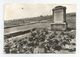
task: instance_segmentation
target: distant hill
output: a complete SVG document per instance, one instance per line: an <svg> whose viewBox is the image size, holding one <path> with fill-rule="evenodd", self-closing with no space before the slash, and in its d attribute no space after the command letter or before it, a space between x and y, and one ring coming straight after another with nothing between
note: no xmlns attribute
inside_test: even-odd
<svg viewBox="0 0 80 57"><path fill-rule="evenodd" d="M25 18L13 20L4 21L4 28L8 28L17 26L21 26L27 23L35 22L39 22L44 20L48 20L48 22L52 22L52 15L48 15L46 16L42 16L30 18ZM72 29L76 29L76 13L67 13L66 16L66 20L68 24L68 28Z"/></svg>
<svg viewBox="0 0 80 57"><path fill-rule="evenodd" d="M68 24L68 28L72 29L76 29L76 13L67 13L66 16L66 20Z"/></svg>

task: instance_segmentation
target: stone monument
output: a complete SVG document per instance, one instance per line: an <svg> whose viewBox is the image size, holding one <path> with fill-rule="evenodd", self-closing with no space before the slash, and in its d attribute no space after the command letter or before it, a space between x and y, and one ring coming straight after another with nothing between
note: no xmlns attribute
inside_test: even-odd
<svg viewBox="0 0 80 57"><path fill-rule="evenodd" d="M58 31L62 30L66 30L67 26L66 28L67 25L66 20L66 7L60 6L55 7L53 10L52 8L53 16L52 14L53 23L51 23L51 30L60 30Z"/></svg>

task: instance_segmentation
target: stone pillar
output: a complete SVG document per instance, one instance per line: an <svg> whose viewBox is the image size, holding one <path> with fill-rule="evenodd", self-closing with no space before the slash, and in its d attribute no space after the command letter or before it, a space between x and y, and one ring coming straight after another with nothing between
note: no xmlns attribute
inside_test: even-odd
<svg viewBox="0 0 80 57"><path fill-rule="evenodd" d="M51 23L51 30L66 30L67 26L66 28L66 7L60 6L55 7L53 10L52 8L53 13L52 17L53 21L53 23Z"/></svg>

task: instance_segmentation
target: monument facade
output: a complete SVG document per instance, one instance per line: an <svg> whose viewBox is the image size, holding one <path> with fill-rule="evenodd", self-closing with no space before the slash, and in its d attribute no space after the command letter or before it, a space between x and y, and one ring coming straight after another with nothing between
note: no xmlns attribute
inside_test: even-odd
<svg viewBox="0 0 80 57"><path fill-rule="evenodd" d="M51 30L66 30L67 26L66 19L66 7L60 6L55 7L53 10L52 8L53 16L52 14L53 23L51 23Z"/></svg>

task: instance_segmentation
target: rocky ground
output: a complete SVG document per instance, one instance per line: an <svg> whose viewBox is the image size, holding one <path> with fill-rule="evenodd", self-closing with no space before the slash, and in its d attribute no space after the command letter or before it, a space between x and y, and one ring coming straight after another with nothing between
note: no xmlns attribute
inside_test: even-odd
<svg viewBox="0 0 80 57"><path fill-rule="evenodd" d="M56 54L54 53L59 54L68 54L75 53L76 49L76 37L75 39L76 35L76 31L75 30L65 31L50 31L49 29L43 28L38 28L34 31L29 32L31 33L26 34L22 37L11 38L5 39L4 40L4 52L8 54L15 54L13 53L18 54L38 54L49 53L52 54L50 53Z"/></svg>

